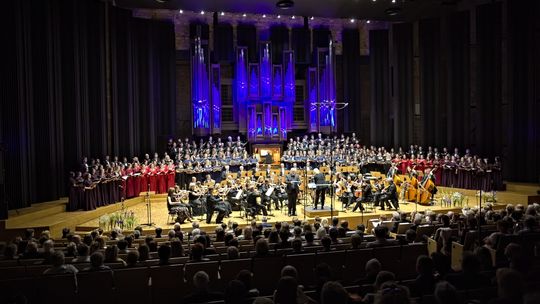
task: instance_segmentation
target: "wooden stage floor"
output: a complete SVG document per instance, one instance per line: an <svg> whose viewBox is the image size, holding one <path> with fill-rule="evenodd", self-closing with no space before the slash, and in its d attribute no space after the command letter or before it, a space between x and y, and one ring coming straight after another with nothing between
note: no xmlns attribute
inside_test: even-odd
<svg viewBox="0 0 540 304"><path fill-rule="evenodd" d="M121 203L106 206L90 211L65 212L65 206L68 200L64 198L60 200L32 205L31 207L18 210L11 210L8 220L0 222L0 239L5 240L21 234L25 228L32 227L38 232L42 230L50 230L54 237L59 237L63 228L67 227L78 233L86 233L99 227L99 217L119 211L123 208ZM431 206L423 206L412 203L400 203L400 211L408 213L418 210L423 212L430 210L437 212L446 212L450 211L459 212L466 206L473 207L479 205L479 200L474 190L458 189L439 187L439 192L435 199L435 204ZM502 208L509 203L526 205L529 200L537 198L540 185L508 183L506 191L497 192L497 199L496 208ZM384 215L391 217L393 210L382 211L378 208L362 213L358 211L352 212L352 207L343 211L341 202L335 199L334 204L335 215L341 220L348 220L351 228L361 223L367 224L369 220ZM168 217L165 194L152 194L150 200L152 207L152 222L155 223L154 227L161 227L165 232L175 224L167 221ZM147 213L144 197L141 196L124 201L125 209L135 212L138 224L147 223ZM460 192L466 196L462 206L442 206L440 200L442 193L452 193L456 191ZM283 210L273 210L272 215L267 217L269 223L284 221L290 221L294 218L287 216L287 211ZM313 222L315 215L305 212L302 203L297 205L297 219ZM249 220L241 216L240 212L233 212L229 218L225 218L224 222L237 222L242 226L248 224ZM207 231L212 231L218 225L214 223L206 224L204 216L195 218L200 224L201 228ZM191 223L187 222L181 226L186 229L191 228ZM327 196L325 205L329 207L331 199ZM155 228L144 226L145 230L150 231ZM311 206L311 198L308 197L307 206ZM262 215L258 215L257 221L262 221ZM330 219L330 214L320 216Z"/></svg>

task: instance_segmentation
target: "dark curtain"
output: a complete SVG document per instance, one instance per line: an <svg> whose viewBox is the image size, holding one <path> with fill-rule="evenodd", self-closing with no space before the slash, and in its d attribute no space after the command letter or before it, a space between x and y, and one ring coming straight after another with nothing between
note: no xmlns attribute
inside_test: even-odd
<svg viewBox="0 0 540 304"><path fill-rule="evenodd" d="M538 1L508 1L508 33L509 39L508 43L509 77L509 116L508 132L510 137L508 158L506 160L505 168L508 173L507 178L518 181L531 181L540 182L540 161L538 156L540 152L540 54L540 4Z"/></svg>
<svg viewBox="0 0 540 304"><path fill-rule="evenodd" d="M131 17L131 12L118 9L102 1L31 0L6 3L2 29L5 39L3 49L6 56L0 75L3 86L0 108L0 137L5 148L6 180L6 196L10 208L21 208L35 202L53 200L66 195L67 172L77 169L82 156L101 158L105 155L131 156L156 151L158 143L165 142L164 137L173 133L175 112L174 31L172 23L149 20L141 20Z"/></svg>
<svg viewBox="0 0 540 304"><path fill-rule="evenodd" d="M279 64L283 63L283 51L289 51L289 29L282 25L277 26L272 26L270 29L270 41L272 44L272 64Z"/></svg>
<svg viewBox="0 0 540 304"><path fill-rule="evenodd" d="M459 147L462 149L471 146L470 117L470 67L469 63L470 17L468 11L451 14L448 18L448 59L446 67L447 105L447 117L448 125L446 145L450 148Z"/></svg>
<svg viewBox="0 0 540 304"><path fill-rule="evenodd" d="M249 61L253 63L258 63L257 33L255 25L249 24L239 24L237 27L237 46L243 46L248 48L248 53Z"/></svg>
<svg viewBox="0 0 540 304"><path fill-rule="evenodd" d="M393 26L394 65L392 78L393 82L392 94L394 102L394 111L395 123L394 127L395 131L394 146L406 148L412 141L414 113L413 86L413 25L410 23L400 23Z"/></svg>
<svg viewBox="0 0 540 304"><path fill-rule="evenodd" d="M442 134L446 132L446 126L444 126L440 118L440 111L441 113L439 94L440 89L439 84L440 71L439 68L440 64L439 60L440 56L440 19L429 19L425 20L421 20L419 24L419 44L420 66L420 103L422 123L423 144L427 146L429 145L442 146L446 144Z"/></svg>
<svg viewBox="0 0 540 304"><path fill-rule="evenodd" d="M360 96L361 92L360 65L360 34L358 30L354 29L345 29L342 34L343 49L342 62L343 69L342 70L343 94L343 101L349 103L348 107L343 111L346 112L343 123L345 132L350 132L361 129L361 120L358 114L361 112Z"/></svg>
<svg viewBox="0 0 540 304"><path fill-rule="evenodd" d="M389 93L389 49L388 30L371 30L369 36L371 80L371 144L379 146L389 146L392 140L393 122L391 118L391 111Z"/></svg>
<svg viewBox="0 0 540 304"><path fill-rule="evenodd" d="M331 37L331 33L329 29L325 28L317 28L312 30L313 36L313 46L314 50L318 47L324 48L328 48L330 39L335 39L338 37Z"/></svg>

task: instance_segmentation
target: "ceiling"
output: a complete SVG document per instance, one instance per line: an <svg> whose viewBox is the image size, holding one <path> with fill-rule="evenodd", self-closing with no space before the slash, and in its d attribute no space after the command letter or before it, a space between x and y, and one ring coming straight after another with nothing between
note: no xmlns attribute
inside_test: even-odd
<svg viewBox="0 0 540 304"><path fill-rule="evenodd" d="M338 18L349 18L396 21L405 21L440 16L457 9L464 4L462 0L395 0L395 4L390 0L294 0L295 4L294 8L286 10L276 8L275 4L277 0L161 0L164 4L154 0L112 0L119 7L132 8L171 9L177 10L204 11L261 14L273 14ZM399 7L401 11L397 16L389 16L386 12L387 8ZM479 2L466 0L465 3L469 2Z"/></svg>

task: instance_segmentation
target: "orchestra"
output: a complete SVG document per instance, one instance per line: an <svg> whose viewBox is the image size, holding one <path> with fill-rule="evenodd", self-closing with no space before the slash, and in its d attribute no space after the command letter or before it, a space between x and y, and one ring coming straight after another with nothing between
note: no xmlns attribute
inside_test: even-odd
<svg viewBox="0 0 540 304"><path fill-rule="evenodd" d="M500 158L495 158L494 163L474 155L468 149L462 156L456 148L451 154L447 148L440 149L429 147L425 150L420 146L410 145L408 151L362 146L354 133L350 136L325 137L320 134L293 138L289 139L283 152L280 163L260 165L256 157L247 153L246 144L239 137L234 141L230 136L223 142L221 138L196 141L170 139L162 159L156 152L152 157L146 153L141 161L135 156L130 163L127 158L105 156L104 160L83 158L79 172L70 172L70 210L90 210L147 192L168 193L168 207L173 208L183 221L206 215L209 222L214 212L218 213L217 221L221 221L233 211L247 210L250 215L265 214L273 210L282 210L286 205L288 216L295 216L299 197L309 194L314 209L323 208L328 194L342 202L343 210L364 211L366 203L376 206L399 209L399 201L430 205L439 186L479 189L487 191L499 189L502 185Z"/></svg>

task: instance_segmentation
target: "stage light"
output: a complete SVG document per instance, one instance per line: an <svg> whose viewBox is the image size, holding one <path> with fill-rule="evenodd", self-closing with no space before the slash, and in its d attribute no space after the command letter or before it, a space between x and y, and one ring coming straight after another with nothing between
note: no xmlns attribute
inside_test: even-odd
<svg viewBox="0 0 540 304"><path fill-rule="evenodd" d="M226 14L223 12L221 12L220 15L223 16Z"/></svg>
<svg viewBox="0 0 540 304"><path fill-rule="evenodd" d="M366 23L369 24L370 24L370 20L367 20Z"/></svg>
<svg viewBox="0 0 540 304"><path fill-rule="evenodd" d="M242 16L245 17L247 16L245 12Z"/></svg>
<svg viewBox="0 0 540 304"><path fill-rule="evenodd" d="M276 7L280 9L289 9L293 7L294 7L294 1L292 0L280 0L276 2Z"/></svg>
<svg viewBox="0 0 540 304"><path fill-rule="evenodd" d="M314 20L314 17L312 16L311 15L310 20Z"/></svg>
<svg viewBox="0 0 540 304"><path fill-rule="evenodd" d="M392 0L392 3L396 3L396 0Z"/></svg>
<svg viewBox="0 0 540 304"><path fill-rule="evenodd" d="M179 13L182 14L183 14L183 10L179 10Z"/></svg>
<svg viewBox="0 0 540 304"><path fill-rule="evenodd" d="M290 18L295 19L295 16L294 15Z"/></svg>
<svg viewBox="0 0 540 304"><path fill-rule="evenodd" d="M266 14L263 14L262 17L265 18L266 18Z"/></svg>
<svg viewBox="0 0 540 304"><path fill-rule="evenodd" d="M204 15L205 13L202 9L200 13L202 15Z"/></svg>
<svg viewBox="0 0 540 304"><path fill-rule="evenodd" d="M351 20L350 18L350 23L355 23L355 19L353 17Z"/></svg>

